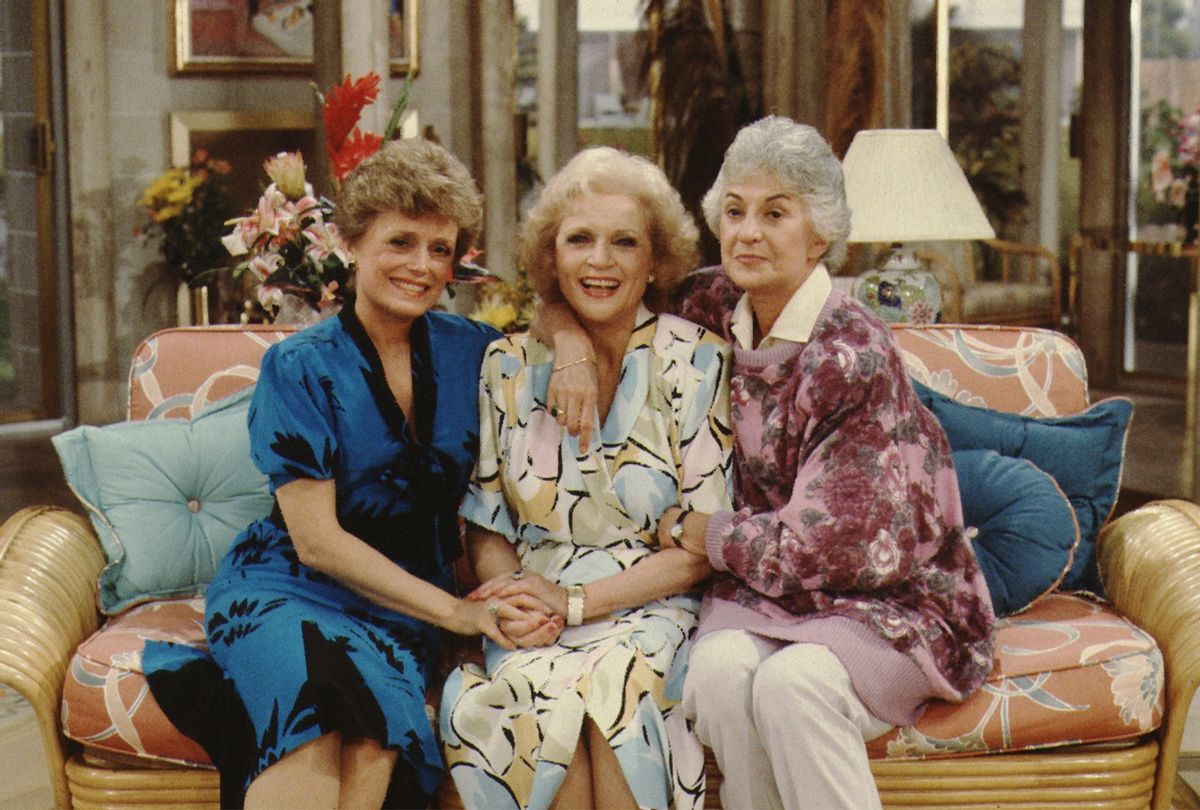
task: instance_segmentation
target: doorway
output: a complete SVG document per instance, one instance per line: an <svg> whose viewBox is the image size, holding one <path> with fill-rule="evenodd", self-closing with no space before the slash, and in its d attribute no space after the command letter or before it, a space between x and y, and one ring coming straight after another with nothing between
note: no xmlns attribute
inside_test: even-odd
<svg viewBox="0 0 1200 810"><path fill-rule="evenodd" d="M0 423L22 422L63 416L59 322L59 289L57 263L57 213L65 210L54 202L57 196L54 113L54 31L58 24L50 0L0 0L0 205Z"/></svg>

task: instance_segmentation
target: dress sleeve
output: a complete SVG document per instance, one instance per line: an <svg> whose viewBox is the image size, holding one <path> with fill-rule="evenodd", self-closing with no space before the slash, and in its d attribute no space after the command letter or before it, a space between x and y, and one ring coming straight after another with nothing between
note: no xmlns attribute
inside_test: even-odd
<svg viewBox="0 0 1200 810"><path fill-rule="evenodd" d="M272 347L264 356L248 416L251 451L255 464L270 480L272 491L295 479L328 479L333 477L337 465L338 443L334 432L332 380L316 371L293 352L281 352Z"/></svg>
<svg viewBox="0 0 1200 810"><path fill-rule="evenodd" d="M914 395L904 396L904 369L897 353L875 343L859 349L859 358L838 357L832 351L814 368L806 368L807 381L800 385L793 419L807 424L795 455L795 479L786 502L776 511L755 512L749 508L713 517L706 537L710 560L718 570L727 570L757 592L773 598L813 591L866 592L884 589L906 578L913 571L921 539L942 534L937 523L945 518L937 500L937 476L950 469L948 447L926 428Z"/></svg>
<svg viewBox="0 0 1200 810"><path fill-rule="evenodd" d="M501 440L500 432L508 417L504 405L505 399L498 387L501 382L503 365L506 359L512 360L498 345L494 344L486 352L481 371L478 392L479 426L479 455L459 512L464 520L502 535L515 542L516 530L502 487L500 446Z"/></svg>
<svg viewBox="0 0 1200 810"><path fill-rule="evenodd" d="M709 514L730 509L732 501L732 464L733 438L730 424L728 391L731 357L729 346L710 334L699 343L692 357L692 364L698 373L694 386L682 398L683 403L680 434L680 453L682 464L681 488L682 502L686 508Z"/></svg>

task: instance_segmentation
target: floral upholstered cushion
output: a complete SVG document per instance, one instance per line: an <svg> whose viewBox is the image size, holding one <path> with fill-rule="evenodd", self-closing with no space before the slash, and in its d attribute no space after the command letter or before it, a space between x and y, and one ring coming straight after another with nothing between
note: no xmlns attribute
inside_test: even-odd
<svg viewBox="0 0 1200 810"><path fill-rule="evenodd" d="M93 752L141 756L175 763L209 765L209 757L197 743L182 734L167 718L152 696L141 668L142 651L146 640L172 641L202 648L206 647L203 625L205 604L201 598L152 601L131 609L111 619L79 647L71 660L64 686L62 722L64 736L79 742Z"/></svg>
<svg viewBox="0 0 1200 810"><path fill-rule="evenodd" d="M1104 604L1062 593L1049 595L1021 615L1000 620L997 626L996 666L982 689L962 704L934 702L915 725L899 728L867 744L871 758L920 758L1011 751L1133 738L1156 729L1162 723L1164 680L1162 655L1151 637Z"/></svg>

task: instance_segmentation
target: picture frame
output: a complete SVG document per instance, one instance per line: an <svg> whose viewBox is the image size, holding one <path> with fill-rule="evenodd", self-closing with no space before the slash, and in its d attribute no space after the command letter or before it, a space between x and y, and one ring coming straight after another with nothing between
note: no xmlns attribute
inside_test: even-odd
<svg viewBox="0 0 1200 810"><path fill-rule="evenodd" d="M247 74L308 74L312 72L313 30L312 0L173 0L170 7L171 53L170 67L172 76ZM410 71L415 75L419 69L419 0L390 0L389 29L391 75L404 75Z"/></svg>
<svg viewBox="0 0 1200 810"><path fill-rule="evenodd" d="M299 108L263 111L186 111L171 113L169 117L171 164L177 166L188 165L197 149L205 149L211 158L228 161L231 169L227 182L230 197L237 212L243 212L256 204L263 188L269 181L263 168L265 159L283 151L299 151L309 160L318 147L315 112Z"/></svg>

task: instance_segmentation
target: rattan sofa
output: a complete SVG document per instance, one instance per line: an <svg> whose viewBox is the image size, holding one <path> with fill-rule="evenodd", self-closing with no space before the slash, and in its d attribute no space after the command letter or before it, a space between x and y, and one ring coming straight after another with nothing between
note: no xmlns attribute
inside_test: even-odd
<svg viewBox="0 0 1200 810"><path fill-rule="evenodd" d="M931 726L899 732L872 745L873 768L885 807L957 807L1042 806L1124 808L1169 806L1187 709L1200 679L1200 507L1174 500L1148 504L1106 525L1097 552L1109 602L1052 593L1028 611L1005 621L998 637L996 679L969 704L930 708ZM89 808L217 806L219 780L200 755L151 750L177 731L171 728L138 678L136 649L123 652L117 677L94 676L92 693L109 714L94 729L81 728L80 684L81 659L125 626L134 643L149 634L192 633L171 611L195 611L199 599L174 600L169 610L143 605L112 618L97 611L97 578L106 561L89 518L60 508L31 505L0 525L0 684L16 690L32 704L47 755L56 806ZM932 387L971 392L992 407L1042 415L1075 413L1088 404L1081 356L1072 342L1053 332L1029 328L932 326L895 328L913 376ZM185 415L252 382L261 352L287 332L239 327L200 327L159 332L139 347L130 380L130 419ZM1081 708L1070 701L1028 700L1055 677L1082 671L1131 683L1145 694L1109 712L1110 727L1092 741L1058 733ZM1058 656L1064 672L1004 672L1029 654L1039 633ZM1078 651L1069 645L1097 627L1112 633ZM716 767L709 772L708 806L718 806ZM447 781L439 798L443 806L454 806L458 799ZM1023 726L1029 704L1039 710L1033 729ZM118 666L117 656L100 665Z"/></svg>

